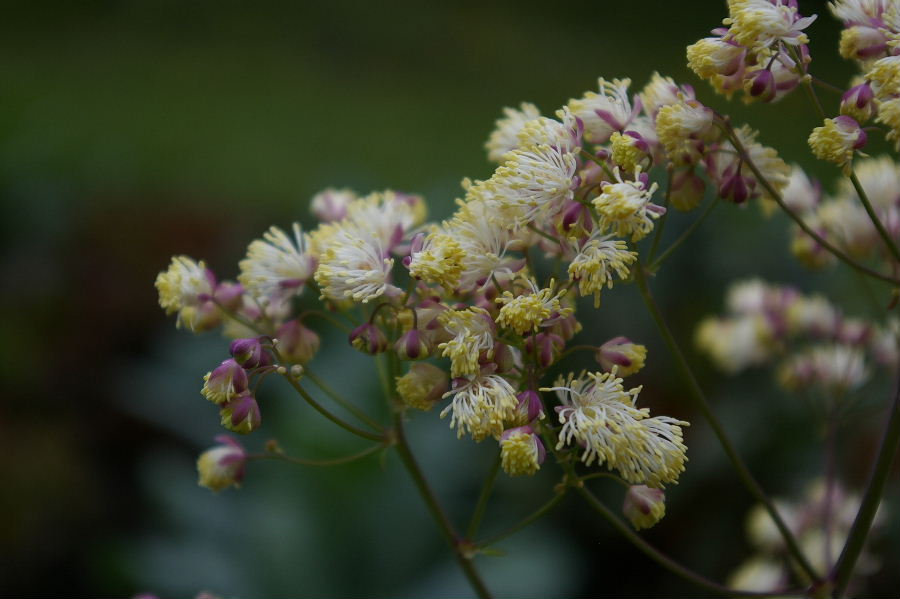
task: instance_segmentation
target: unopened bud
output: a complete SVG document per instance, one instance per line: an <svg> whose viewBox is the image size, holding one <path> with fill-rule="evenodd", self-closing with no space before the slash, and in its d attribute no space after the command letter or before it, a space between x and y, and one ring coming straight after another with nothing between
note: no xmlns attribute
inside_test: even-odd
<svg viewBox="0 0 900 599"><path fill-rule="evenodd" d="M765 67L754 72L747 77L744 82L744 89L750 96L764 102L770 102L776 97L776 82L775 77L771 71Z"/></svg>
<svg viewBox="0 0 900 599"><path fill-rule="evenodd" d="M247 390L248 384L248 378L245 370L233 359L226 359L218 367L204 376L204 384L201 392L209 401L221 405Z"/></svg>
<svg viewBox="0 0 900 599"><path fill-rule="evenodd" d="M232 311L237 311L243 306L243 297L244 289L241 284L226 281L219 284L216 288L214 294L214 299L225 308Z"/></svg>
<svg viewBox="0 0 900 599"><path fill-rule="evenodd" d="M196 305L189 305L182 308L178 314L178 325L186 327L194 333L206 332L219 326L222 321L221 311L212 301L205 301Z"/></svg>
<svg viewBox="0 0 900 599"><path fill-rule="evenodd" d="M722 182L719 188L719 194L722 199L728 200L736 204L742 204L751 196L751 187L746 178L738 174L733 174L725 178Z"/></svg>
<svg viewBox="0 0 900 599"><path fill-rule="evenodd" d="M382 331L372 323L365 323L353 329L349 336L349 342L357 350L367 354L373 355L386 351L388 344L388 340Z"/></svg>
<svg viewBox="0 0 900 599"><path fill-rule="evenodd" d="M665 495L662 490L648 487L644 485L632 485L626 494L623 506L623 513L636 529L650 528L660 521L665 516Z"/></svg>
<svg viewBox="0 0 900 599"><path fill-rule="evenodd" d="M311 210L318 219L323 222L330 222L342 220L346 215L349 204L353 202L357 197L356 193L348 189L341 189L339 190L330 188L324 190L313 197L311 201Z"/></svg>
<svg viewBox="0 0 900 599"><path fill-rule="evenodd" d="M318 351L320 346L320 338L315 332L305 326L297 320L292 320L280 326L277 331L277 350L290 361L295 363L304 364L310 361Z"/></svg>
<svg viewBox="0 0 900 599"><path fill-rule="evenodd" d="M225 435L215 437L220 444L202 453L197 460L198 484L211 490L217 492L231 486L239 487L244 477L247 455L243 447L236 441Z"/></svg>
<svg viewBox="0 0 900 599"><path fill-rule="evenodd" d="M626 337L620 336L607 341L599 347L595 354L595 359L604 371L610 372L613 368L617 367L617 375L622 377L627 376L639 371L644 365L647 352L646 347L640 344L635 344Z"/></svg>
<svg viewBox="0 0 900 599"><path fill-rule="evenodd" d="M401 360L417 360L427 358L430 354L431 348L425 336L417 329L412 329L407 332L398 339L394 346L395 351Z"/></svg>
<svg viewBox="0 0 900 599"><path fill-rule="evenodd" d="M517 394L518 404L516 411L517 415L516 420L526 424L544 418L543 406L539 394L535 391L530 389Z"/></svg>
<svg viewBox="0 0 900 599"><path fill-rule="evenodd" d="M558 335L551 333L541 333L528 337L525 343L525 348L528 353L536 353L539 365L543 368L546 368L553 364L565 345L563 338Z"/></svg>
<svg viewBox="0 0 900 599"><path fill-rule="evenodd" d="M877 109L873 90L867 81L848 90L842 95L840 107L840 114L850 116L860 123L864 123L873 117Z"/></svg>
<svg viewBox="0 0 900 599"><path fill-rule="evenodd" d="M251 432L259 427L261 423L261 418L258 404L254 396L249 391L238 395L222 406L220 410L221 424L227 429L237 433L246 434Z"/></svg>
<svg viewBox="0 0 900 599"><path fill-rule="evenodd" d="M234 359L245 368L249 369L270 364L271 360L267 352L265 351L259 338L254 337L252 338L239 338L231 342L229 350Z"/></svg>
<svg viewBox="0 0 900 599"><path fill-rule="evenodd" d="M562 212L557 229L559 233L570 238L578 238L589 234L593 229L593 222L589 207L577 201L570 200L565 206Z"/></svg>

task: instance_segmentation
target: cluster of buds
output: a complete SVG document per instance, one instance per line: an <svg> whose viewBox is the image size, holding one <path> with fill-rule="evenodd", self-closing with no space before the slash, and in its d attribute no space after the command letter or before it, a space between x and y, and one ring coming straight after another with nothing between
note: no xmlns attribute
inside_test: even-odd
<svg viewBox="0 0 900 599"><path fill-rule="evenodd" d="M821 572L830 571L839 557L859 508L860 496L849 492L838 482L827 484L825 480L819 479L809 484L803 496L794 501L775 499L779 513L799 543L800 548L815 570ZM732 572L728 582L731 587L750 591L769 592L785 588L791 581L791 572L785 559L786 551L783 539L770 515L762 505L755 505L748 514L746 522L747 536L756 553ZM862 576L873 574L880 566L879 560L865 550L857 563L858 573ZM883 528L886 512L882 504L878 509L873 525L873 532L877 534ZM850 593L856 596L858 587Z"/></svg>
<svg viewBox="0 0 900 599"><path fill-rule="evenodd" d="M728 315L723 317L709 317L699 325L696 335L697 345L723 370L734 373L749 367L781 360L777 380L788 390L806 389L816 386L828 394L840 395L863 384L870 374L866 362L867 357L887 368L896 368L898 349L893 326L883 327L864 320L847 317L822 296L805 296L792 287L769 285L757 279L735 283L730 289L726 300Z"/></svg>
<svg viewBox="0 0 900 599"><path fill-rule="evenodd" d="M816 16L804 17L798 13L796 0L729 0L729 16L723 20L724 27L712 30L713 37L704 38L687 48L688 66L700 77L708 81L718 92L730 97L735 91L743 90L747 101L771 102L779 99L796 87L806 72L806 66L809 62L808 39L803 30L815 20Z"/></svg>

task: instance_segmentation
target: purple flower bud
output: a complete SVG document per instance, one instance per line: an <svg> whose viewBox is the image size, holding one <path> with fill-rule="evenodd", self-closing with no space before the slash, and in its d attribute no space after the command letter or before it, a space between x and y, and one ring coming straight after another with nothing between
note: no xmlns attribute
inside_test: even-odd
<svg viewBox="0 0 900 599"><path fill-rule="evenodd" d="M861 122L865 122L874 116L877 108L874 100L875 96L870 84L865 82L849 89L842 95L840 109L841 114L850 116Z"/></svg>
<svg viewBox="0 0 900 599"><path fill-rule="evenodd" d="M571 199L563 209L559 225L559 231L563 234L572 234L578 236L588 235L593 229L593 222L589 208L585 205Z"/></svg>
<svg viewBox="0 0 900 599"><path fill-rule="evenodd" d="M512 371L515 367L515 355L509 346L503 343L495 342L493 349L493 361L497 367L497 372L503 373Z"/></svg>
<svg viewBox="0 0 900 599"><path fill-rule="evenodd" d="M400 337L394 345L394 349L398 356L402 360L415 360L427 358L429 356L431 348L425 336L417 329L412 329Z"/></svg>
<svg viewBox="0 0 900 599"><path fill-rule="evenodd" d="M638 371L644 366L646 355L646 348L642 345L636 344L626 337L620 336L609 340L599 347L595 355L596 360L603 370L609 372L615 367L617 375L621 377L627 376Z"/></svg>
<svg viewBox="0 0 900 599"><path fill-rule="evenodd" d="M210 401L217 404L223 404L247 390L248 384L248 377L245 370L233 359L226 359L215 369L206 375L201 393Z"/></svg>
<svg viewBox="0 0 900 599"><path fill-rule="evenodd" d="M179 312L178 318L180 323L186 326L193 332L198 333L211 330L219 326L222 320L222 314L218 307L211 301L205 301L196 305L189 305L182 308Z"/></svg>
<svg viewBox="0 0 900 599"><path fill-rule="evenodd" d="M320 346L320 338L315 332L304 326L297 320L292 320L280 326L277 331L277 347L280 353L290 361L295 363L304 364L310 361L318 351Z"/></svg>
<svg viewBox="0 0 900 599"><path fill-rule="evenodd" d="M220 410L221 424L227 429L237 433L246 434L256 430L261 425L261 418L258 404L254 396L248 391L239 395L223 405Z"/></svg>
<svg viewBox="0 0 900 599"><path fill-rule="evenodd" d="M539 418L542 418L544 414L543 407L539 394L533 390L527 390L517 394L518 404L517 411L524 416L525 422L531 422Z"/></svg>
<svg viewBox="0 0 900 599"><path fill-rule="evenodd" d="M704 196L706 184L703 179L696 174L693 169L676 172L672 176L670 194L670 203L676 210L685 211L691 210L699 206Z"/></svg>
<svg viewBox="0 0 900 599"><path fill-rule="evenodd" d="M383 332L372 323L365 323L353 329L349 336L349 342L357 350L367 354L373 355L386 351L389 342Z"/></svg>
<svg viewBox="0 0 900 599"><path fill-rule="evenodd" d="M719 194L721 198L731 201L736 204L741 204L749 199L751 192L747 179L739 174L733 174L726 177L722 182L719 188Z"/></svg>
<svg viewBox="0 0 900 599"><path fill-rule="evenodd" d="M754 72L750 75L745 83L745 88L750 96L758 99L763 102L770 102L776 97L776 81L774 76L769 69L761 69Z"/></svg>
<svg viewBox="0 0 900 599"><path fill-rule="evenodd" d="M220 435L215 438L220 444L206 451L198 458L197 465L199 478L198 484L217 492L230 486L239 486L244 477L247 455L243 447L236 441L226 435Z"/></svg>
<svg viewBox="0 0 900 599"><path fill-rule="evenodd" d="M271 360L267 352L266 353L259 338L239 338L231 342L229 351L236 361L245 368L249 369L270 364Z"/></svg>
<svg viewBox="0 0 900 599"><path fill-rule="evenodd" d="M244 289L241 284L226 281L219 284L216 288L214 294L214 299L228 310L235 311L240 309L243 303L243 297Z"/></svg>
<svg viewBox="0 0 900 599"><path fill-rule="evenodd" d="M526 425L505 430L500 437L501 463L504 471L510 476L533 475L544 461L546 456L545 447L538 436L530 426Z"/></svg>
<svg viewBox="0 0 900 599"><path fill-rule="evenodd" d="M525 346L526 352L531 353L536 352L538 362L541 367L546 368L553 364L559 354L565 346L565 341L558 335L551 333L539 333L539 334L531 336L526 339Z"/></svg>

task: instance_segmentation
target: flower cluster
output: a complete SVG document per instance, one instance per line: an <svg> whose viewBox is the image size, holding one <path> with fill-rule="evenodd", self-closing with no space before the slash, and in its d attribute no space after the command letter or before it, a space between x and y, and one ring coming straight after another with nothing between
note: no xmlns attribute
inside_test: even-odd
<svg viewBox="0 0 900 599"><path fill-rule="evenodd" d="M849 492L836 480L829 484L823 479L818 479L808 485L803 497L795 501L776 500L780 513L797 540L803 553L818 571L826 571L837 561L860 505L860 498L857 494ZM790 583L791 574L784 559L785 549L783 540L771 518L762 505L755 505L747 515L745 532L756 553L732 572L728 582L731 587L751 591L767 592L785 588ZM881 562L871 554L864 551L858 565L860 575L870 575L879 569ZM887 511L882 504L878 509L873 526L873 533L883 528Z"/></svg>
<svg viewBox="0 0 900 599"><path fill-rule="evenodd" d="M895 333L896 323L892 322L885 326L845 316L821 295L805 296L792 287L770 285L758 280L736 282L728 291L726 302L728 315L723 317L709 317L700 324L696 332L696 344L723 370L734 373L749 367L779 361L778 382L788 390L819 388L827 395L839 396L862 385L870 375L869 360L887 368L895 368L900 354Z"/></svg>

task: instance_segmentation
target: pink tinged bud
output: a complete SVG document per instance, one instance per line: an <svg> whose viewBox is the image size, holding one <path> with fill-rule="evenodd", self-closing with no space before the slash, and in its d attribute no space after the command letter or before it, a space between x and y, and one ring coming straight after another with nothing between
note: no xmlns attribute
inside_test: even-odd
<svg viewBox="0 0 900 599"><path fill-rule="evenodd" d="M229 350L234 359L245 368L249 369L267 365L271 363L270 357L263 347L259 338L239 338L231 342Z"/></svg>
<svg viewBox="0 0 900 599"><path fill-rule="evenodd" d="M858 150L864 147L867 142L867 134L859 125L855 119L849 116L841 115L833 119L836 125L841 129L849 133L855 132L856 136L856 140L851 147L855 150Z"/></svg>
<svg viewBox="0 0 900 599"><path fill-rule="evenodd" d="M873 116L876 110L876 106L874 100L874 93L869 83L865 83L855 86L846 91L842 96L840 110L841 114L845 114L853 117L861 121L867 120Z"/></svg>
<svg viewBox="0 0 900 599"><path fill-rule="evenodd" d="M388 346L388 340L382 331L372 323L365 323L353 329L348 338L351 345L357 350L367 354L374 355L385 351Z"/></svg>
<svg viewBox="0 0 900 599"><path fill-rule="evenodd" d="M544 416L543 406L539 394L533 390L527 390L518 394L517 398L519 402L517 410L526 416L527 422L531 422Z"/></svg>
<svg viewBox="0 0 900 599"><path fill-rule="evenodd" d="M394 345L394 349L398 356L402 360L417 360L427 358L430 354L430 345L424 335L417 329L412 329L400 337Z"/></svg>
<svg viewBox="0 0 900 599"><path fill-rule="evenodd" d="M504 373L512 371L516 367L515 360L515 355L508 345L496 341L493 348L493 362L497 365L496 372Z"/></svg>
<svg viewBox="0 0 900 599"><path fill-rule="evenodd" d="M216 288L214 294L214 299L228 310L235 311L239 310L242 306L244 289L241 284L230 282L222 282Z"/></svg>
<svg viewBox="0 0 900 599"><path fill-rule="evenodd" d="M544 461L546 456L546 450L539 437L529 425L505 430L500 437L501 463L504 471L510 476L533 475Z"/></svg>
<svg viewBox="0 0 900 599"><path fill-rule="evenodd" d="M280 326L277 331L277 346L280 353L292 362L304 364L310 361L318 351L320 346L320 338L315 332L301 324L298 320L292 320Z"/></svg>
<svg viewBox="0 0 900 599"><path fill-rule="evenodd" d="M259 406L254 396L249 392L244 392L227 403L220 408L221 423L224 427L231 431L243 434L247 434L259 428L261 421Z"/></svg>
<svg viewBox="0 0 900 599"><path fill-rule="evenodd" d="M633 485L628 490L625 497L622 510L626 517L636 529L650 528L662 519L665 514L665 493L661 490L648 487L644 485Z"/></svg>
<svg viewBox="0 0 900 599"><path fill-rule="evenodd" d="M719 187L719 194L722 199L729 200L736 204L741 204L748 200L751 194L751 189L746 178L737 173L726 177Z"/></svg>
<svg viewBox="0 0 900 599"><path fill-rule="evenodd" d="M588 234L593 230L593 223L589 208L585 205L571 199L563 210L560 223L563 233Z"/></svg>
<svg viewBox="0 0 900 599"><path fill-rule="evenodd" d="M746 89L751 97L757 98L763 102L770 102L775 98L776 92L776 84L775 77L769 69L760 69L751 74L748 80L749 84Z"/></svg>
<svg viewBox="0 0 900 599"><path fill-rule="evenodd" d="M223 404L247 390L248 386L248 377L245 370L233 359L227 359L205 377L205 383L201 392L210 401L217 404Z"/></svg>
<svg viewBox="0 0 900 599"><path fill-rule="evenodd" d="M222 314L218 307L211 301L205 301L197 305L191 305L183 307L180 311L178 317L179 323L183 324L193 332L197 333L209 331L219 326L222 320Z"/></svg>
<svg viewBox="0 0 900 599"><path fill-rule="evenodd" d="M538 362L541 367L546 368L553 364L565 345L563 338L558 335L551 333L541 333L526 338L525 348L528 353L536 353Z"/></svg>

